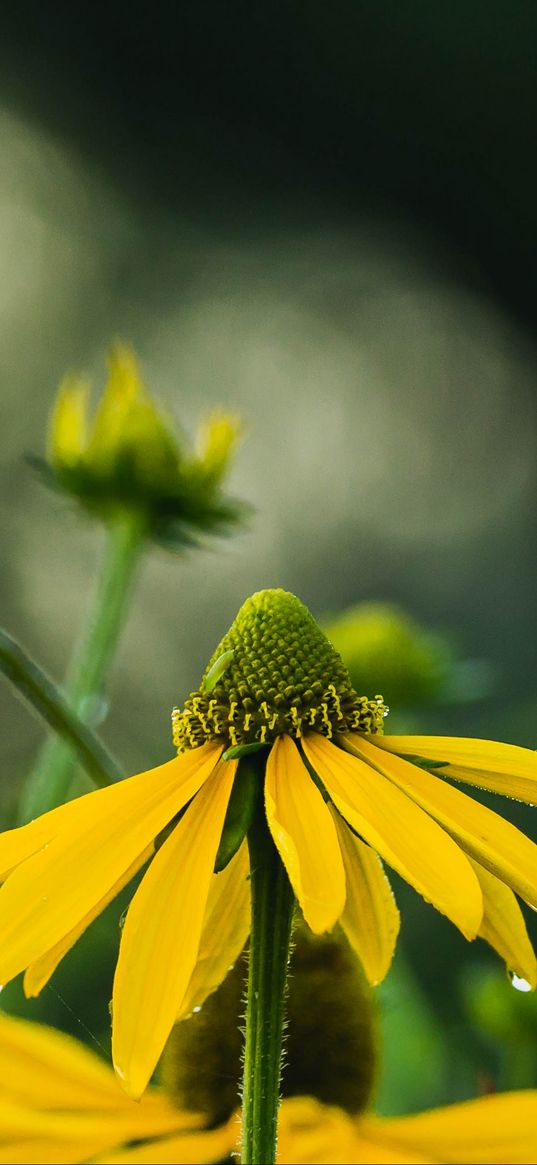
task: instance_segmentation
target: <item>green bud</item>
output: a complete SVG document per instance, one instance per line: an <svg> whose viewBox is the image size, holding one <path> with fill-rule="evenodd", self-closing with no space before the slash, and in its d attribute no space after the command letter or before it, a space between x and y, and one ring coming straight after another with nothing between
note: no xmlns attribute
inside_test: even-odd
<svg viewBox="0 0 537 1165"><path fill-rule="evenodd" d="M125 345L117 344L109 356L109 378L91 419L89 415L89 384L77 377L68 377L60 387L50 421L46 464L41 466L54 486L75 497L85 509L107 521L126 511L141 515L147 534L169 547L191 545L201 534L219 532L237 523L246 508L222 494L222 485L240 434L240 425L236 417L218 412L203 423L197 452L192 454L170 420L145 389L134 354Z"/></svg>
<svg viewBox="0 0 537 1165"><path fill-rule="evenodd" d="M384 693L388 703L398 707L429 703L441 697L450 675L453 663L452 653L446 641L438 634L424 629L411 616L395 605L378 601L359 604L323 623L324 630L348 666L352 682L365 687L379 688Z"/></svg>

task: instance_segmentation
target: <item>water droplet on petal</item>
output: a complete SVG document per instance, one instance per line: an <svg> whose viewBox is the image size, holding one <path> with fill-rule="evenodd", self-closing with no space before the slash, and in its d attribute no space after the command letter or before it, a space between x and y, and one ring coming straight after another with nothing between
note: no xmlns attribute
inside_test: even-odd
<svg viewBox="0 0 537 1165"><path fill-rule="evenodd" d="M512 985L516 990L523 992L530 992L532 989L530 983L523 978L520 977L513 972L510 972L510 977Z"/></svg>

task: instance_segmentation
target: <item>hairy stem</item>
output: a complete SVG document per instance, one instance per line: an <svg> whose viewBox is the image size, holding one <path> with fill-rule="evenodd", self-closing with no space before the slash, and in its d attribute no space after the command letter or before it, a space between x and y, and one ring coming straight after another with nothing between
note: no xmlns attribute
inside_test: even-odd
<svg viewBox="0 0 537 1165"><path fill-rule="evenodd" d="M294 896L284 867L269 831L261 802L255 820L248 834L251 875L252 924L250 944L246 1015L242 1122L242 1165L271 1165L275 1160L280 1086L286 986Z"/></svg>

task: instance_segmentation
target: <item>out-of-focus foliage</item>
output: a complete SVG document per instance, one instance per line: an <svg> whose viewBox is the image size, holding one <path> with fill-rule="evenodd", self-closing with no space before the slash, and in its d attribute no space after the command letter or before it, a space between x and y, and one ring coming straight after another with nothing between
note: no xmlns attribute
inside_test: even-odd
<svg viewBox="0 0 537 1165"><path fill-rule="evenodd" d="M517 1088L520 1083L532 1079L537 1080L537 996L526 990L523 981L514 979L515 986L506 990L506 978L497 969L481 967L478 963L462 982L462 995L468 1017L497 1062L497 1072L494 1084L500 1088Z"/></svg>

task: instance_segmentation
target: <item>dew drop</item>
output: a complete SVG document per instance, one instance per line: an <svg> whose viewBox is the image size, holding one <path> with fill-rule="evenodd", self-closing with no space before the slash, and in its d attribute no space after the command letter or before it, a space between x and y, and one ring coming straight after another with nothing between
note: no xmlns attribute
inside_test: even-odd
<svg viewBox="0 0 537 1165"><path fill-rule="evenodd" d="M529 982L515 974L514 972L510 972L510 977L512 985L515 989L521 992L531 992L531 986Z"/></svg>

